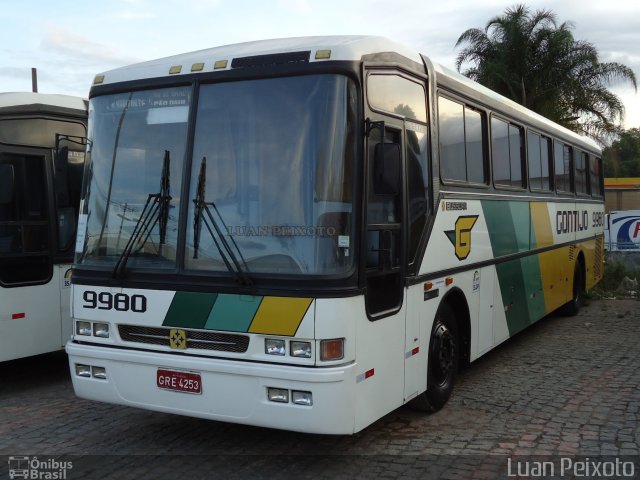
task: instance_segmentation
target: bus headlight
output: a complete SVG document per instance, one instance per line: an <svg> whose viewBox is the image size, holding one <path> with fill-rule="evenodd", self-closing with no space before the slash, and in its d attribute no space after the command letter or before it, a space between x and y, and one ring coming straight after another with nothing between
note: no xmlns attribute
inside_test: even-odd
<svg viewBox="0 0 640 480"><path fill-rule="evenodd" d="M278 388L268 387L267 392L268 400L273 402L284 403L289 403L289 391L286 389L282 389Z"/></svg>
<svg viewBox="0 0 640 480"><path fill-rule="evenodd" d="M97 337L106 338L110 337L109 336L109 324L105 323L94 323L93 326L93 335Z"/></svg>
<svg viewBox="0 0 640 480"><path fill-rule="evenodd" d="M77 376L84 377L91 377L91 368L89 365L79 364L75 364L75 372Z"/></svg>
<svg viewBox="0 0 640 480"><path fill-rule="evenodd" d="M312 393L307 391L295 391L295 390L291 392L292 394L292 403L299 405L309 406L313 405L312 397Z"/></svg>
<svg viewBox="0 0 640 480"><path fill-rule="evenodd" d="M294 341L290 341L290 352L291 356L296 357L307 358L311 358L311 342Z"/></svg>
<svg viewBox="0 0 640 480"><path fill-rule="evenodd" d="M77 321L76 324L76 334L78 335L87 336L91 336L92 330L91 323L89 322L81 321Z"/></svg>
<svg viewBox="0 0 640 480"><path fill-rule="evenodd" d="M277 355L284 356L286 352L285 345L285 341L281 339L266 338L265 341L265 353L271 355Z"/></svg>
<svg viewBox="0 0 640 480"><path fill-rule="evenodd" d="M92 366L94 367L91 367L92 372L92 376L95 378L105 380L107 377L106 373L106 369L103 367Z"/></svg>

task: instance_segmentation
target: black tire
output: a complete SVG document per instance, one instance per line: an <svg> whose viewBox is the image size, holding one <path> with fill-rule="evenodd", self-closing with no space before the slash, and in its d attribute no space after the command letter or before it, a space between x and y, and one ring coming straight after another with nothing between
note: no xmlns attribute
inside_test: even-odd
<svg viewBox="0 0 640 480"><path fill-rule="evenodd" d="M410 402L411 406L419 410L427 412L436 412L444 406L452 393L459 365L459 340L457 323L452 308L444 302L439 308L435 317L429 344L427 382L427 390Z"/></svg>
<svg viewBox="0 0 640 480"><path fill-rule="evenodd" d="M577 261L575 266L573 280L572 298L568 303L561 307L560 312L562 315L569 316L576 316L584 302L585 295L584 270L580 261Z"/></svg>

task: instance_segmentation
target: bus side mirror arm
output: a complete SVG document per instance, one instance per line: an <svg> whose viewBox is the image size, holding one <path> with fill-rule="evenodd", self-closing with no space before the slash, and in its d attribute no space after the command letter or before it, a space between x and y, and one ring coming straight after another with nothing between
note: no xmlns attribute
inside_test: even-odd
<svg viewBox="0 0 640 480"><path fill-rule="evenodd" d="M385 121L373 121L369 118L365 118L364 133L367 138L370 136L372 130L376 129L380 130L380 134L382 139L384 139L385 125Z"/></svg>

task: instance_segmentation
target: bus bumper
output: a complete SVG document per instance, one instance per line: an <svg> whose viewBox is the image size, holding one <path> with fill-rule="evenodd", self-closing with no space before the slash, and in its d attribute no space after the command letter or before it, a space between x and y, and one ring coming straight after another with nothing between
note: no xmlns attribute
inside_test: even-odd
<svg viewBox="0 0 640 480"><path fill-rule="evenodd" d="M74 390L78 397L93 400L170 413L228 422L311 433L334 434L352 434L355 427L355 363L337 367L314 368L244 362L226 359L207 358L85 345L69 341L66 346ZM201 394L196 394L162 389L157 386L157 369L193 372L201 376ZM76 365L104 368L106 378L85 377L77 374ZM267 396L268 387L289 390L289 401L285 403L270 401ZM292 404L290 395L293 390L312 393L312 406Z"/></svg>

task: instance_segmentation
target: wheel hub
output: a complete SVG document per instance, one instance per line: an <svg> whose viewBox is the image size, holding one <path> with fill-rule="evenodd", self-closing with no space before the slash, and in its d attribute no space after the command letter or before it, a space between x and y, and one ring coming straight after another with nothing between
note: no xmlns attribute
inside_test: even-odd
<svg viewBox="0 0 640 480"><path fill-rule="evenodd" d="M452 334L445 324L440 323L436 327L434 334L434 340L432 360L433 373L436 380L439 384L443 384L449 379L453 372L455 363L455 342Z"/></svg>

